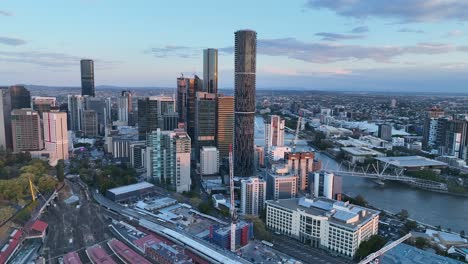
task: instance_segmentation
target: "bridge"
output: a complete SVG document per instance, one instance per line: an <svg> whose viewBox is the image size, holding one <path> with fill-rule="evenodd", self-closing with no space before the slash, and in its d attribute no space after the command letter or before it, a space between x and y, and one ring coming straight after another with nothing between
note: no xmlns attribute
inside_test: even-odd
<svg viewBox="0 0 468 264"><path fill-rule="evenodd" d="M395 174L384 173L390 165L389 163L385 163L383 170L380 171L378 165L371 164L368 165L367 169L362 168L362 171L357 171L355 165L352 169L349 165L349 170L343 169L342 164L336 169L329 170L325 168L321 171L332 173L337 176L346 177L357 177L375 179L381 181L389 180L390 181L397 181L419 188L439 192L448 192L448 187L446 183L439 182L407 176L403 175L404 169L393 169ZM374 171L372 172L368 171L372 165Z"/></svg>

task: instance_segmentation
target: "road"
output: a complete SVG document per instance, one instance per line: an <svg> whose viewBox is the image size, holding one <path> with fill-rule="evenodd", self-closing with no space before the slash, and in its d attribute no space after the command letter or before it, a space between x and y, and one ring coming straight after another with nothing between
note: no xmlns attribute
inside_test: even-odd
<svg viewBox="0 0 468 264"><path fill-rule="evenodd" d="M273 248L281 252L287 253L289 255L305 263L318 264L338 264L353 263L352 261L337 257L333 257L328 253L322 250L310 247L298 241L283 235L278 235L274 234L273 237L274 239L272 243L274 244Z"/></svg>

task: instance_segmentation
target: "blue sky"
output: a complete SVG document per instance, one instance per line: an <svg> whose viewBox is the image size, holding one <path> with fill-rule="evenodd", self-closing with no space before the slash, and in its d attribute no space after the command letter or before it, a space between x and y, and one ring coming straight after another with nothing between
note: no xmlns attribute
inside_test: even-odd
<svg viewBox="0 0 468 264"><path fill-rule="evenodd" d="M79 58L91 58L95 60L96 85L145 86L158 86L173 87L180 73L202 75L202 50L207 47L220 49L219 66L221 87L233 87L233 61L232 48L235 30L247 28L256 30L258 34L257 85L258 89L287 87L329 90L342 89L408 91L445 91L468 92L468 28L465 24L468 19L468 2L453 0L400 0L386 1L364 0L276 0L196 1L190 0L168 1L141 0L137 1L103 0L54 0L28 1L0 1L0 86L19 83L49 85L79 86Z"/></svg>

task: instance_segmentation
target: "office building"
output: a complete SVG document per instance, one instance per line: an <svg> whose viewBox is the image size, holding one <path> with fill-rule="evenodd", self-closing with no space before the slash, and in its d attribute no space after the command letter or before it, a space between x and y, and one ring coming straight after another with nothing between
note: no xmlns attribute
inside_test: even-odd
<svg viewBox="0 0 468 264"><path fill-rule="evenodd" d="M191 183L190 173L191 145L191 139L185 131L177 129L173 131L162 131L159 129L148 134L146 154L147 170L147 177L166 185L170 186L178 192L190 191Z"/></svg>
<svg viewBox="0 0 468 264"><path fill-rule="evenodd" d="M308 173L309 173L321 168L316 168L315 164L314 157L315 156L313 152L297 152L293 153L287 152L289 153L285 153L284 159L288 166L290 172L298 176L298 188L304 192L308 187Z"/></svg>
<svg viewBox="0 0 468 264"><path fill-rule="evenodd" d="M67 114L64 112L51 111L53 112L44 112L43 115L44 140L45 146L45 150L52 152L57 160L68 160L69 156L68 151L68 139L67 118Z"/></svg>
<svg viewBox="0 0 468 264"><path fill-rule="evenodd" d="M265 144L267 151L273 146L283 146L284 144L284 138L285 120L280 118L282 117L275 115L271 115L269 120L267 117L265 120Z"/></svg>
<svg viewBox="0 0 468 264"><path fill-rule="evenodd" d="M129 91L122 91L121 95L118 99L118 120L121 124L128 125L129 123L129 119L133 118L132 117L133 109L132 104L132 100L133 94Z"/></svg>
<svg viewBox="0 0 468 264"><path fill-rule="evenodd" d="M220 166L219 157L219 152L217 148L215 147L210 147L204 146L200 151L200 173L202 176L209 175L215 175L219 173L219 164Z"/></svg>
<svg viewBox="0 0 468 264"><path fill-rule="evenodd" d="M378 127L378 137L385 140L390 141L392 140L392 126L389 124L379 124Z"/></svg>
<svg viewBox="0 0 468 264"><path fill-rule="evenodd" d="M10 86L11 106L12 110L15 109L31 108L31 96L29 90L28 90L23 86L20 85Z"/></svg>
<svg viewBox="0 0 468 264"><path fill-rule="evenodd" d="M257 216L262 214L264 209L264 205L266 198L266 182L258 178L250 177L252 178L241 180L241 213L245 215L250 215Z"/></svg>
<svg viewBox="0 0 468 264"><path fill-rule="evenodd" d="M81 127L81 131L84 137L97 137L98 135L98 118L97 113L93 110L84 110L83 112L82 110Z"/></svg>
<svg viewBox="0 0 468 264"><path fill-rule="evenodd" d="M210 48L204 50L203 55L203 72L204 84L203 91L216 94L218 91L218 50Z"/></svg>
<svg viewBox="0 0 468 264"><path fill-rule="evenodd" d="M193 141L195 141L195 132L197 124L196 123L196 111L197 97L197 93L203 91L203 80L196 75L195 74L194 78L186 79L185 85L186 89L186 93L185 95L187 99L186 104L186 113L182 114L185 118L184 122L184 126L185 126L188 134ZM178 97L183 101L183 96ZM179 91L178 94L179 96Z"/></svg>
<svg viewBox="0 0 468 264"><path fill-rule="evenodd" d="M262 146L257 146L256 144L255 149L255 156L254 163L257 170L265 167L265 156L264 147Z"/></svg>
<svg viewBox="0 0 468 264"><path fill-rule="evenodd" d="M85 102L86 110L92 110L96 113L98 121L98 134L100 135L104 135L106 125L109 123L108 114L109 113L111 109L108 107L110 107L105 98L101 98L91 97L87 96L86 98L85 96Z"/></svg>
<svg viewBox="0 0 468 264"><path fill-rule="evenodd" d="M220 160L222 160L229 157L229 147L233 144L234 130L234 97L230 96L218 95L217 100L216 123L217 128L216 135L216 144L218 149L220 153Z"/></svg>
<svg viewBox="0 0 468 264"><path fill-rule="evenodd" d="M298 176L293 174L289 172L288 166L274 166L266 173L267 195L267 199L272 200L284 199L295 198L297 193L297 188Z"/></svg>
<svg viewBox="0 0 468 264"><path fill-rule="evenodd" d="M190 78L186 78L182 75L181 77L177 78L177 95L176 110L178 114L179 122L184 124L184 127L187 127L188 113L188 95L190 88L191 82ZM193 86L193 81L192 84Z"/></svg>
<svg viewBox="0 0 468 264"><path fill-rule="evenodd" d="M9 87L0 87L0 150L12 150L13 148L12 136L11 117L11 100Z"/></svg>
<svg viewBox="0 0 468 264"><path fill-rule="evenodd" d="M216 137L216 94L212 94L204 92L197 92L196 111L195 119L196 123L195 132L195 137L193 141L195 146L195 152L198 160L201 149L205 146L216 146L215 135Z"/></svg>
<svg viewBox="0 0 468 264"><path fill-rule="evenodd" d="M149 96L151 97L142 98L138 100L138 122L139 140L145 140L147 135L152 132L157 130L158 128L164 131L169 131L173 130L177 128L178 120L177 122L178 116L175 110L175 103L173 97L159 96Z"/></svg>
<svg viewBox="0 0 468 264"><path fill-rule="evenodd" d="M83 112L85 108L84 99L85 98L80 95L68 95L68 113L69 125L70 123L69 129L74 132L78 132L81 131L81 126L82 122L81 120Z"/></svg>
<svg viewBox="0 0 468 264"><path fill-rule="evenodd" d="M56 97L33 96L32 99L32 106L33 110L37 111L40 117L42 117L44 112L48 112L54 109L58 108L57 102L56 101Z"/></svg>
<svg viewBox="0 0 468 264"><path fill-rule="evenodd" d="M372 236L378 233L379 216L380 212L378 211L354 205L344 202L321 198L310 199L304 197L300 198L280 200L276 201L266 201L266 224L268 228L274 231L298 240L305 244L316 248L320 248L348 258L353 258L361 243L367 240Z"/></svg>
<svg viewBox="0 0 468 264"><path fill-rule="evenodd" d="M12 132L13 146L13 152L30 151L35 151L42 150L44 146L40 123L40 118L37 112L29 108L22 109L14 109L11 113Z"/></svg>
<svg viewBox="0 0 468 264"><path fill-rule="evenodd" d="M253 175L254 169L254 126L256 83L256 49L257 35L255 31L249 30L242 30L235 32L235 120L234 143L234 168L236 176L245 177L249 177Z"/></svg>
<svg viewBox="0 0 468 264"><path fill-rule="evenodd" d="M138 169L144 168L145 166L146 160L145 162L146 154L146 142L144 141L137 141L139 142L134 142L130 144L130 163L133 168Z"/></svg>
<svg viewBox="0 0 468 264"><path fill-rule="evenodd" d="M95 95L94 71L94 64L93 60L85 59L84 59L80 61L81 75L81 85L82 93L80 93L84 96L86 95L94 97Z"/></svg>

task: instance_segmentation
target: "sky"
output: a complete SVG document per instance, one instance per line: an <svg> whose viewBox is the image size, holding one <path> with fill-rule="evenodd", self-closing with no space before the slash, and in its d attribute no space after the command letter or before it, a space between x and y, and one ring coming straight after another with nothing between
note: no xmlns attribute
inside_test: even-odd
<svg viewBox="0 0 468 264"><path fill-rule="evenodd" d="M60 86L80 86L79 59L88 58L95 60L95 85L112 85L130 87L174 87L180 74L202 76L202 53L205 48L219 48L219 87L232 89L234 81L234 62L232 50L235 30L252 29L257 32L257 89L375 90L379 91L468 92L468 1L452 0L394 0L390 1L362 0L241 0L232 1L200 0L157 1L151 0L75 0L0 1L0 85L25 84Z"/></svg>

